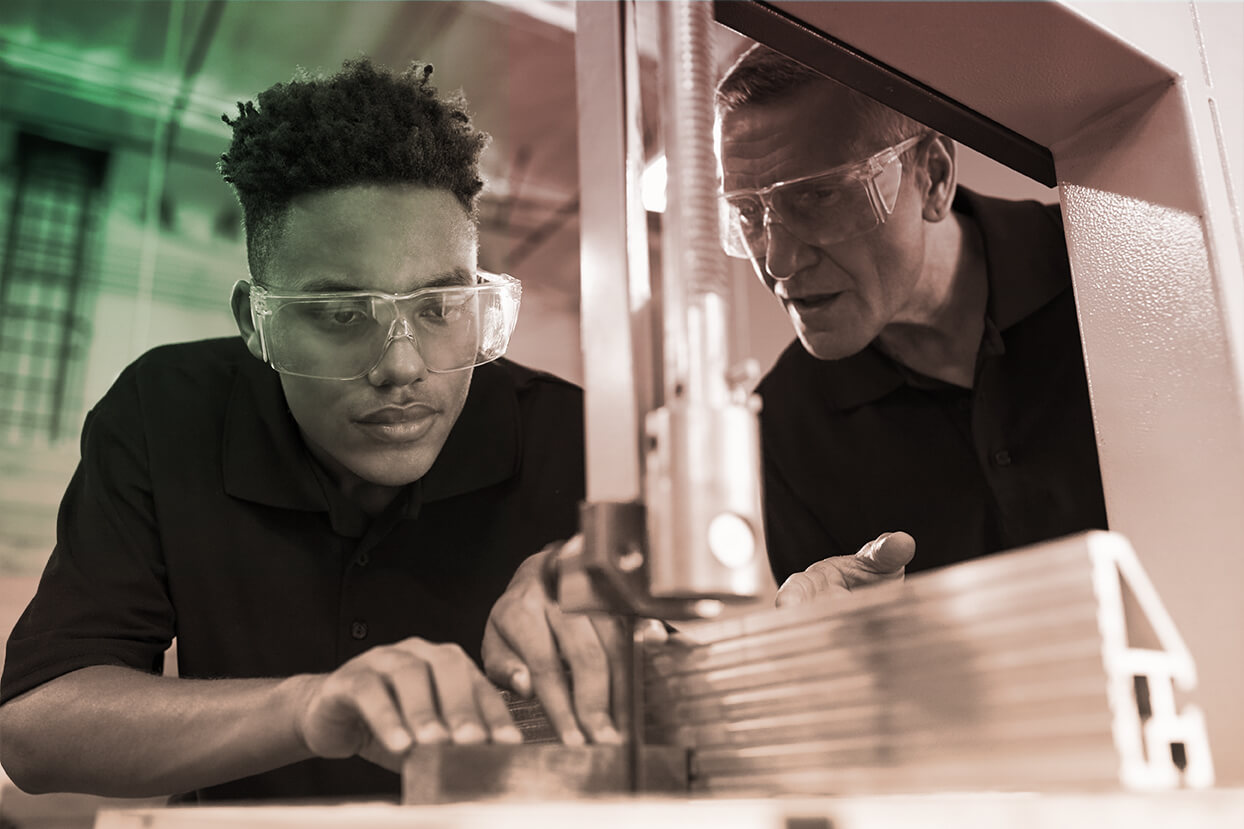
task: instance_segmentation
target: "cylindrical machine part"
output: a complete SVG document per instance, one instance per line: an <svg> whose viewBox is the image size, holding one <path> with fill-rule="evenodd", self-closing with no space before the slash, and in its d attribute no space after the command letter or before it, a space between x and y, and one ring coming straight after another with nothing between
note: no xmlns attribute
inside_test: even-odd
<svg viewBox="0 0 1244 829"><path fill-rule="evenodd" d="M648 587L653 598L690 602L700 598L728 602L750 600L760 592L767 563L762 524L759 479L760 454L756 412L758 400L754 398L747 404L733 404L720 407L690 406L678 401L650 414L647 421L650 444L645 494L649 538ZM690 606L691 615L710 615Z"/></svg>
<svg viewBox="0 0 1244 829"><path fill-rule="evenodd" d="M647 579L651 597L684 602L692 615L702 615L723 601L748 600L759 592L766 563L761 519L759 441L756 418L759 402L731 386L732 345L731 280L720 242L713 130L714 63L711 55L712 4L703 0L677 0L661 4L662 127L667 160L667 208L662 218L664 361L664 405L647 416L648 451L645 479L648 542Z"/></svg>
<svg viewBox="0 0 1244 829"><path fill-rule="evenodd" d="M665 344L665 402L681 398L693 403L722 404L727 398L726 375L730 362L729 318L730 282L725 257L720 248L713 129L714 67L711 48L712 4L703 0L678 0L661 4L662 38L662 126L667 159L667 208L663 218L663 289Z"/></svg>

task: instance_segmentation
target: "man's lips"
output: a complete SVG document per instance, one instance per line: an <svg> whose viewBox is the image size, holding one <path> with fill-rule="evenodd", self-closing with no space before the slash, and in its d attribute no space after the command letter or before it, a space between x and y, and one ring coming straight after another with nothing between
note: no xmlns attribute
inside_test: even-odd
<svg viewBox="0 0 1244 829"><path fill-rule="evenodd" d="M386 407L361 416L355 420L357 427L375 439L385 442L403 443L419 440L429 431L440 413L438 409L424 404L416 404L409 406L400 406Z"/></svg>
<svg viewBox="0 0 1244 829"><path fill-rule="evenodd" d="M841 292L829 292L793 297L783 297L785 304L800 312L820 310L827 307L843 294Z"/></svg>
<svg viewBox="0 0 1244 829"><path fill-rule="evenodd" d="M408 406L395 406L385 407L356 418L357 422L369 424L391 424L420 421L438 413L435 408L425 404L413 404Z"/></svg>

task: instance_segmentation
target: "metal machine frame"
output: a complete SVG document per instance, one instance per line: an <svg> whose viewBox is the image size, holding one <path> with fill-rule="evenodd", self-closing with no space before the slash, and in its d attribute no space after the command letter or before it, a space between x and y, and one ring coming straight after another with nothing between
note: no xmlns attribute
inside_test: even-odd
<svg viewBox="0 0 1244 829"><path fill-rule="evenodd" d="M1200 72L1199 31L1172 8L1172 36L1159 46L1166 64L1063 3L858 3L716 0L716 18L839 79L1046 184L1059 184L1082 331L1110 525L1128 537L1158 585L1183 581L1187 564L1167 551L1231 549L1244 534L1244 383L1241 378L1244 307L1238 215L1232 239L1232 202L1210 76ZM666 509L688 491L689 478L651 480L661 464L640 465L652 433L642 427L643 412L668 403L670 362L650 359L654 329L651 284L640 278L635 197L641 149L631 140L608 162L617 145L595 140L599 133L629 134L626 25L625 4L580 4L578 28L580 71L593 100L581 100L581 171L601 199L603 169L609 169L610 204L583 204L583 336L588 399L589 502L625 502ZM1204 612L1205 590L1167 599L1205 669L1202 695L1216 746L1244 746L1244 722L1236 715L1233 686L1244 638L1237 623L1224 637L1222 618L1240 619L1233 590L1206 585L1217 614ZM611 531L597 534L589 506L588 537L599 561L624 563L632 595L653 597L650 567L667 553L645 547L640 514L604 523ZM1226 766L1235 777L1244 776L1244 759L1234 750ZM1220 584L1244 582L1244 564L1236 557L1224 564L1238 576ZM672 439L676 451L703 430L692 426ZM631 254L609 268L601 264L607 249ZM604 76L611 80L612 105L600 108ZM708 560L703 552L677 547L689 562ZM592 42L613 17L617 22L608 40ZM663 342L689 333L665 325ZM692 585L692 571L683 569L674 580ZM619 54L621 70L600 57ZM628 537L610 532L628 526Z"/></svg>

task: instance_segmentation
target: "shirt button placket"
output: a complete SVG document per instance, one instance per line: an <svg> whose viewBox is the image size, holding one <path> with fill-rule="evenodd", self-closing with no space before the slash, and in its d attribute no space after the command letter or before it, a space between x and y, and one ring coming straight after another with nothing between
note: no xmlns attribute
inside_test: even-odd
<svg viewBox="0 0 1244 829"><path fill-rule="evenodd" d="M370 561L370 556L366 549L356 550L350 561L351 567L343 575L343 599L348 606L356 603L350 599L357 599L360 588L358 580L363 574L352 574L349 570L361 570L367 567ZM346 629L350 638L357 642L362 642L369 636L369 625L364 619L355 618L346 623Z"/></svg>

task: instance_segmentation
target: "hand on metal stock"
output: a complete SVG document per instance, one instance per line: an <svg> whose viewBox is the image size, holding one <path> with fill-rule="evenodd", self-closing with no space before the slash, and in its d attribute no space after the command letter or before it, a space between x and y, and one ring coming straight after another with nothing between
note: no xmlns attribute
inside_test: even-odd
<svg viewBox="0 0 1244 829"><path fill-rule="evenodd" d="M414 744L499 742L519 743L522 739L503 700L462 649L452 644L436 644L415 637L392 645L376 647L347 662L331 674L309 677L307 692L297 718L298 734L313 754L323 757L348 757L356 754L392 770L399 771L403 756Z"/></svg>
<svg viewBox="0 0 1244 829"><path fill-rule="evenodd" d="M915 552L915 540L905 532L883 533L852 556L835 556L816 562L804 571L790 576L776 594L775 605L781 607L794 605L828 596L847 594L856 588L890 580L901 580Z"/></svg>
<svg viewBox="0 0 1244 829"><path fill-rule="evenodd" d="M550 595L543 573L548 558L557 555L562 545L553 544L528 559L517 570L506 591L495 604L489 618L482 643L482 653L486 674L495 683L528 698L534 691L555 730L566 745L581 745L588 739L597 743L620 743L621 737L610 714L612 700L617 700L623 673L618 656L621 652L621 628L617 621L604 615L562 612L554 596ZM582 536L576 536L564 544L582 544Z"/></svg>

